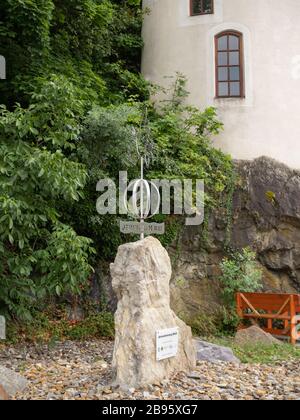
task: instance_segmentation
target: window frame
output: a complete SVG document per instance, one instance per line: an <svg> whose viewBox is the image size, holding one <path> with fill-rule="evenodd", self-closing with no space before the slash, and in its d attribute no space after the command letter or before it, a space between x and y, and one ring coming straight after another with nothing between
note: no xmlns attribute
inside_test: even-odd
<svg viewBox="0 0 300 420"><path fill-rule="evenodd" d="M243 35L241 32L234 30L225 30L215 35L215 97L218 99L229 99L233 98L238 99L245 98L245 93L244 70L244 48ZM227 65L219 65L218 58L218 52L225 52L229 55L230 52L239 52L239 81L236 80L230 81L230 67L237 67L237 65L230 65L229 62L229 57L227 61L228 63ZM229 48L229 45L227 45L227 50L219 50L218 43L219 38L224 36L234 36L238 37L239 43L239 50L234 50ZM230 95L230 82L240 82L240 95ZM219 83L223 82L228 84L229 91L227 96L219 95ZM228 68L228 79L224 81L219 80L218 72L219 68Z"/></svg>
<svg viewBox="0 0 300 420"><path fill-rule="evenodd" d="M197 13L193 13L193 4L194 0L190 0L190 16L193 17L198 16L202 16L214 14L214 0L211 0L212 4L212 11L208 13L207 12ZM203 2L205 0L199 0Z"/></svg>

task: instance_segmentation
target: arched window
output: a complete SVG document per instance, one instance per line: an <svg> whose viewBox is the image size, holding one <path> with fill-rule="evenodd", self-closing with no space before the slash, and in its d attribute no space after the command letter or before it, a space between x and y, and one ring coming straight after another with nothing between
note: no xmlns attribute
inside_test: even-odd
<svg viewBox="0 0 300 420"><path fill-rule="evenodd" d="M213 0L190 0L190 12L191 16L194 16L208 14L213 14Z"/></svg>
<svg viewBox="0 0 300 420"><path fill-rule="evenodd" d="M243 58L243 37L241 33L236 31L226 31L219 34L215 37L216 63L216 97L221 98L244 97L244 81Z"/></svg>

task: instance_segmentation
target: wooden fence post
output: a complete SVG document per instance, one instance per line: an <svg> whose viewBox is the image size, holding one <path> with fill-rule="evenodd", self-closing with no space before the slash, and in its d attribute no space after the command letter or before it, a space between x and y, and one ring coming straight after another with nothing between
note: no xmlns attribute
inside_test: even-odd
<svg viewBox="0 0 300 420"><path fill-rule="evenodd" d="M0 400L9 400L9 396L1 384L0 385Z"/></svg>
<svg viewBox="0 0 300 420"><path fill-rule="evenodd" d="M295 296L291 295L290 304L291 329L290 333L291 339L291 344L294 345L296 344L297 338L297 328L296 313L294 297Z"/></svg>

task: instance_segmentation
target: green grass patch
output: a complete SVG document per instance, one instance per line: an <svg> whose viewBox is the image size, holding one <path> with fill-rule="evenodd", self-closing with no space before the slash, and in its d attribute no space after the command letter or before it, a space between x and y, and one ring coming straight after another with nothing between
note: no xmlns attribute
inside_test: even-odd
<svg viewBox="0 0 300 420"><path fill-rule="evenodd" d="M262 344L258 345L248 345L240 346L235 344L232 338L211 338L208 340L216 344L221 345L232 348L235 355L240 359L242 363L252 363L273 364L277 362L293 360L300 359L300 348L291 345L286 343L279 344L265 345Z"/></svg>

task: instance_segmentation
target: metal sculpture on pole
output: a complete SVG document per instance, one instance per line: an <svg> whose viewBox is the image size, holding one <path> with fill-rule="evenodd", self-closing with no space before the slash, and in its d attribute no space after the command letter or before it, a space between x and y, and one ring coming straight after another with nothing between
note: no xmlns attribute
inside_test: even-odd
<svg viewBox="0 0 300 420"><path fill-rule="evenodd" d="M124 194L123 199L124 206L128 213L134 217L139 219L139 222L127 222L121 221L120 226L122 233L136 233L140 234L140 239L144 239L145 234L164 234L164 223L147 223L144 221L159 213L161 199L159 190L154 182L145 180L144 175L144 167L145 163L149 165L152 143L150 139L149 131L144 136L144 146L148 151L149 155L146 157L146 152L142 153L140 151L137 135L135 136L136 142L137 153L140 159L140 178L131 182L128 186ZM132 189L131 208L128 203L128 194ZM145 116L145 120L147 120L147 113ZM143 132L142 127L140 132Z"/></svg>

